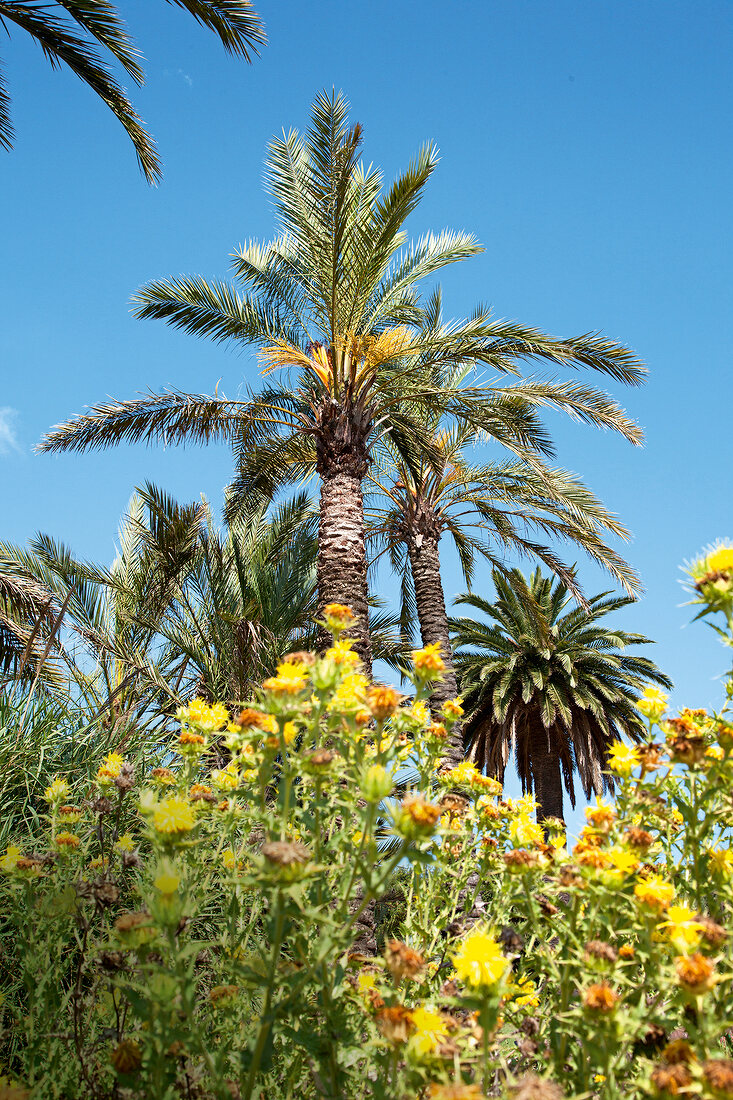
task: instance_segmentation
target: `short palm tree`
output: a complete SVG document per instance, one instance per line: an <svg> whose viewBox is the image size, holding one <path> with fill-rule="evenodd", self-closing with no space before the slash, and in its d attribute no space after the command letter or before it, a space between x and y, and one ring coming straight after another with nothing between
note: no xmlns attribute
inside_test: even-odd
<svg viewBox="0 0 733 1100"><path fill-rule="evenodd" d="M108 67L109 61L118 62L137 85L145 82L139 53L120 15L111 0L52 0L46 4L24 0L0 0L0 25L9 36L11 25L24 31L37 43L54 68L65 66L78 76L114 113L132 141L142 170L149 182L157 182L161 175L161 164L153 141L126 95ZM249 58L265 40L263 24L248 0L167 0L192 14L197 21L217 34L227 51ZM0 75L0 147L11 149L13 142L9 93Z"/></svg>
<svg viewBox="0 0 733 1100"><path fill-rule="evenodd" d="M129 441L225 440L235 446L244 474L238 482L243 497L317 471L321 482L318 563L318 606L346 602L356 611L355 644L367 668L371 664L362 485L380 435L396 430L418 451L424 443L414 429L414 410L435 410L480 425L497 422L494 387L435 385L445 363L482 363L516 375L516 359L539 357L554 363L591 367L626 382L639 383L644 372L630 350L595 335L560 341L513 322L492 321L482 307L461 324L426 329L417 284L444 266L476 254L481 248L470 234L446 232L426 237L406 249L404 227L437 163L437 150L428 145L386 192L379 173L359 161L361 126L349 127L344 97L320 94L313 105L311 127L304 140L296 132L271 142L267 173L281 232L271 244L252 243L238 251L234 267L243 287L193 278L150 283L137 294L137 316L158 318L194 334L259 346L267 371L289 367L296 375L241 401L174 393L100 406L49 433L40 448L47 451L82 450ZM637 443L640 433L610 398L580 384L527 383L512 408L514 438L537 426L532 407L549 403L620 431Z"/></svg>
<svg viewBox="0 0 733 1100"><path fill-rule="evenodd" d="M498 598L493 603L477 595L463 595L458 599L483 615L485 620L464 617L453 620L457 671L465 706L464 737L468 756L501 781L512 752L523 789L533 791L538 803L538 820L563 817L563 783L574 806L574 772L578 774L586 799L593 792L599 795L612 784L606 770L609 745L623 735L638 741L644 728L633 701L649 680L669 688L672 683L648 658L627 653L627 647L651 643L647 637L604 626L600 620L634 601L604 592L589 599L586 607L573 605L566 585L542 574L539 567L528 581L517 568L508 573L492 572Z"/></svg>

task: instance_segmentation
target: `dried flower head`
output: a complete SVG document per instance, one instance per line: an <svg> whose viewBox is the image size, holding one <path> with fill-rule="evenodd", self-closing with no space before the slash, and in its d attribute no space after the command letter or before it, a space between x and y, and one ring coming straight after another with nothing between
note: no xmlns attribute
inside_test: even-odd
<svg viewBox="0 0 733 1100"><path fill-rule="evenodd" d="M706 1060L702 1065L702 1074L705 1081L716 1096L722 1098L733 1097L733 1060L720 1058Z"/></svg>
<svg viewBox="0 0 733 1100"><path fill-rule="evenodd" d="M407 1041L409 1037L412 1027L411 1012L403 1005L395 1005L382 1008L376 1013L376 1024L381 1034L390 1042L396 1045Z"/></svg>
<svg viewBox="0 0 733 1100"><path fill-rule="evenodd" d="M110 1062L117 1073L124 1074L130 1074L138 1071L142 1064L142 1053L138 1044L133 1039L125 1039L117 1044L110 1055Z"/></svg>
<svg viewBox="0 0 733 1100"><path fill-rule="evenodd" d="M689 1064L697 1060L694 1052L688 1041L684 1039L676 1039L666 1044L662 1051L661 1057L667 1063L671 1065L682 1064Z"/></svg>
<svg viewBox="0 0 733 1100"><path fill-rule="evenodd" d="M653 842L653 835L646 830L637 826L631 826L624 832L624 839L629 846L644 850L648 848Z"/></svg>
<svg viewBox="0 0 733 1100"><path fill-rule="evenodd" d="M688 1088L692 1081L692 1077L686 1065L682 1064L671 1065L664 1061L655 1067L651 1075L651 1084L659 1094L669 1096L676 1096L683 1090Z"/></svg>
<svg viewBox="0 0 733 1100"><path fill-rule="evenodd" d="M261 852L269 863L284 867L302 866L307 863L310 858L310 851L304 844L298 841L270 841L262 845Z"/></svg>
<svg viewBox="0 0 733 1100"><path fill-rule="evenodd" d="M411 980L421 975L425 968L425 959L421 954L401 941L393 939L387 942L385 950L385 958L387 967L393 979L396 984L405 979Z"/></svg>
<svg viewBox="0 0 733 1100"><path fill-rule="evenodd" d="M543 1078L530 1073L521 1077L508 1091L512 1100L563 1100L563 1091L559 1085L547 1078Z"/></svg>
<svg viewBox="0 0 733 1100"><path fill-rule="evenodd" d="M611 964L615 963L618 956L617 952L611 944L597 939L586 942L584 950L584 956L587 962L597 960Z"/></svg>
<svg viewBox="0 0 733 1100"><path fill-rule="evenodd" d="M376 685L369 690L367 697L367 704L374 718L378 721L383 721L395 713L403 696L392 687L383 685Z"/></svg>
<svg viewBox="0 0 733 1100"><path fill-rule="evenodd" d="M601 1014L609 1014L616 1008L619 998L617 993L609 983L604 981L590 985L582 995L582 1003L587 1010Z"/></svg>
<svg viewBox="0 0 733 1100"><path fill-rule="evenodd" d="M675 960L675 965L678 981L681 987L687 992L694 995L699 995L711 990L716 983L715 967L711 960L698 953L687 956L678 956Z"/></svg>

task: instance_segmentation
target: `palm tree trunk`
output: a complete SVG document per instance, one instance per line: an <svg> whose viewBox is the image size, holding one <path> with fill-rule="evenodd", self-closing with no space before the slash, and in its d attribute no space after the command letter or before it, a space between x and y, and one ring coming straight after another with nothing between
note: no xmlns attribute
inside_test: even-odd
<svg viewBox="0 0 733 1100"><path fill-rule="evenodd" d="M318 410L319 432L316 438L317 468L322 480L320 506L317 573L319 616L328 603L347 604L356 615L357 621L350 634L367 673L371 675L372 655L369 631L367 570L362 482L368 467L367 437L370 425L369 417L362 411L330 399ZM319 647L324 648L330 644L330 635L322 628L319 632Z"/></svg>
<svg viewBox="0 0 733 1100"><path fill-rule="evenodd" d="M347 604L357 616L357 624L348 632L355 640L355 647L365 667L367 674L371 673L372 655L368 624L368 598L363 505L361 478L344 471L339 471L328 477L324 477L321 489L317 572L319 617L328 603ZM319 632L319 647L324 648L330 644L330 635L321 628Z"/></svg>
<svg viewBox="0 0 733 1100"><path fill-rule="evenodd" d="M537 820L540 824L548 818L557 818L563 821L563 788L559 755L553 748L552 740L542 725L538 723L533 725L529 733L529 749L535 796L538 804L537 813Z"/></svg>
<svg viewBox="0 0 733 1100"><path fill-rule="evenodd" d="M435 684L430 701L431 712L438 721L444 701L455 698L458 692L457 680L452 658L448 619L440 570L439 546L440 532L439 520L426 505L417 513L415 526L407 533L407 546L415 591L418 618L423 646L439 642L445 666L443 678ZM453 768L464 759L463 738L460 723L455 723L444 756L444 762Z"/></svg>

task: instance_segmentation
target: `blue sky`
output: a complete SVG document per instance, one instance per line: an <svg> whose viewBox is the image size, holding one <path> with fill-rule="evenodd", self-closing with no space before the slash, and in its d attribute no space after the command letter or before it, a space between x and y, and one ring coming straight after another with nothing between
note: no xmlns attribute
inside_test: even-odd
<svg viewBox="0 0 733 1100"><path fill-rule="evenodd" d="M150 189L137 171L132 146L112 116L69 72L52 72L37 48L16 33L1 49L14 103L17 148L0 156L3 195L0 432L4 538L21 542L40 528L67 542L82 556L107 562L113 555L117 524L135 484L149 478L180 497L218 500L231 472L227 450L121 448L85 456L37 456L32 449L47 428L99 400L168 387L232 395L257 373L252 353L222 348L130 316L129 300L136 287L152 278L180 274L226 275L231 251L243 239L270 237L273 221L261 180L266 141L284 127L305 127L313 95L323 87L343 88L365 130L364 154L392 177L428 138L440 146L442 161L410 226L412 235L446 226L473 231L485 245L485 254L444 273L446 314L461 317L479 300L492 303L497 316L513 317L563 336L599 329L634 348L649 366L649 380L642 389L614 391L647 432L643 451L595 430L551 417L560 463L580 474L635 533L626 553L643 577L646 592L622 623L658 640L652 655L674 680L679 704L718 706L727 654L682 604L679 564L716 537L731 536L729 364L730 360L733 6L728 1L624 0L370 0L369 4L261 0L271 44L251 67L224 55L215 40L174 7L150 0L128 0L121 4L147 61L147 85L132 97L158 141L166 170L162 187ZM602 574L584 563L581 574L591 591L607 587ZM449 597L463 586L449 556L444 579Z"/></svg>

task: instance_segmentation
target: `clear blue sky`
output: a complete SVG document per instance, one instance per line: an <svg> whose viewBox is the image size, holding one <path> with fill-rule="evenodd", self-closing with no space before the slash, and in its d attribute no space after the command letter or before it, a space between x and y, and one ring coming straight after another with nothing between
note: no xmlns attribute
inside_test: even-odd
<svg viewBox="0 0 733 1100"><path fill-rule="evenodd" d="M726 653L684 607L678 565L715 537L732 537L730 391L733 6L729 0L393 0L351 5L333 0L260 0L271 43L252 67L230 58L187 15L159 0L121 0L147 61L148 83L132 98L158 140L166 169L163 185L151 190L138 173L131 144L109 112L68 72L52 72L37 48L17 33L0 47L13 98L18 145L0 158L2 191L0 462L4 497L3 537L21 542L40 528L68 542L79 555L108 562L113 555L117 524L135 484L149 478L185 499L204 493L216 503L231 471L227 450L123 448L84 456L37 456L31 451L45 429L109 395L124 397L167 387L232 394L257 375L254 358L130 317L129 296L146 280L174 274L226 275L231 251L243 238L271 236L272 219L261 181L265 144L281 128L306 126L311 98L322 87L343 88L365 130L365 157L393 176L428 138L440 146L442 162L411 225L412 234L448 226L473 231L486 246L485 254L445 273L446 313L462 316L479 300L492 302L497 315L521 319L562 336L598 329L636 349L651 371L645 388L616 393L647 432L644 450L553 416L559 463L579 473L635 533L627 555L641 573L647 592L623 623L658 640L652 655L677 683L676 702L717 706ZM583 565L582 575L591 591L606 587L599 571ZM444 579L449 597L463 586L450 559Z"/></svg>

